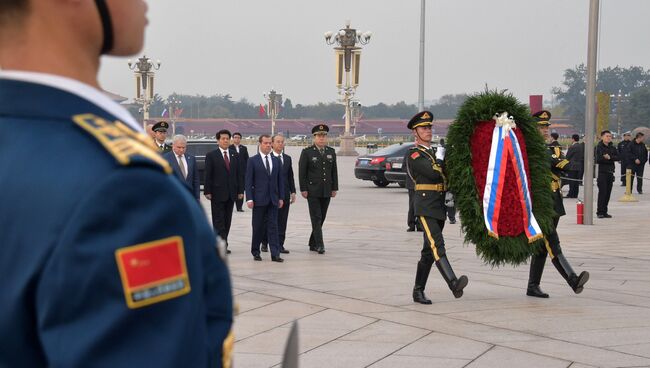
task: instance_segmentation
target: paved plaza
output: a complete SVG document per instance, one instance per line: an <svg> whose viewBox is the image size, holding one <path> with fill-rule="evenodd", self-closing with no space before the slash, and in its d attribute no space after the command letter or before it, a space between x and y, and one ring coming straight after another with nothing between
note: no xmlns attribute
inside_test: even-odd
<svg viewBox="0 0 650 368"><path fill-rule="evenodd" d="M470 278L463 298L455 300L434 265L425 290L433 305L414 304L411 297L416 265L422 245L422 233L406 233L407 191L393 184L386 188L377 188L371 182L354 179L354 157L338 157L340 194L332 200L324 229L326 253L322 256L308 250L310 225L306 199L300 197L291 208L285 247L290 251L283 264L271 262L269 253L262 253L264 262L255 262L250 254L251 210L233 214L229 261L239 314L235 317L235 367L279 367L284 347L292 322L299 321L300 367L447 367L572 367L650 367L650 236L650 194L637 196L638 203L617 202L624 192L616 181L610 204L611 219L594 219L594 226L576 225L575 200L565 199L567 212L558 229L564 252L576 271L589 270L591 277L582 295L575 295L548 260L541 287L552 296L548 300L525 296L528 274L527 265L494 269L483 264L475 254L474 246L463 244L459 225L446 224L444 231L448 255L457 275L464 274ZM299 147L288 147L287 151L293 158L297 184ZM204 206L209 214L209 205L203 197Z"/></svg>

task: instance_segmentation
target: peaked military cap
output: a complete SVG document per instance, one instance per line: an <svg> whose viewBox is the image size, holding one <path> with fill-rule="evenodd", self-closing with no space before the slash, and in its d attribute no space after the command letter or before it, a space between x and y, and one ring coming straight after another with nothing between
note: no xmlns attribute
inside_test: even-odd
<svg viewBox="0 0 650 368"><path fill-rule="evenodd" d="M314 126L312 129L312 133L313 135L322 134L326 134L329 132L329 128L328 126L324 124L319 124L321 125Z"/></svg>
<svg viewBox="0 0 650 368"><path fill-rule="evenodd" d="M410 129L414 129L418 127L427 126L432 126L432 122L434 118L433 114L429 111L422 111L413 116L408 123L407 126Z"/></svg>
<svg viewBox="0 0 650 368"><path fill-rule="evenodd" d="M627 131L623 133L623 136L627 136L625 135L630 136L631 136L631 131Z"/></svg>
<svg viewBox="0 0 650 368"><path fill-rule="evenodd" d="M534 119L538 126L549 126L551 125L550 121L551 117L551 113L546 110L542 110L537 112L532 115Z"/></svg>
<svg viewBox="0 0 650 368"><path fill-rule="evenodd" d="M169 126L169 124L168 123L164 121L159 121L161 122L157 122L154 126L153 124L152 130L155 132L156 131L166 132L168 130Z"/></svg>

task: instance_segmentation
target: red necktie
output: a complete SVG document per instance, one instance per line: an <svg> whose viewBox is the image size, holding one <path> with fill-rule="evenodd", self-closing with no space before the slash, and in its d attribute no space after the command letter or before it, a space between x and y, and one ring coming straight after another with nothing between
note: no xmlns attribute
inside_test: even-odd
<svg viewBox="0 0 650 368"><path fill-rule="evenodd" d="M226 151L224 151L224 160L226 168L229 173L230 170L230 162L228 156L228 152Z"/></svg>

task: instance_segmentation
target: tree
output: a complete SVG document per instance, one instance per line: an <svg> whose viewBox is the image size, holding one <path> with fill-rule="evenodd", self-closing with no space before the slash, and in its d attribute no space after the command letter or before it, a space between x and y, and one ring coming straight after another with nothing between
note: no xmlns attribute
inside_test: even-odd
<svg viewBox="0 0 650 368"><path fill-rule="evenodd" d="M632 92L623 105L621 111L622 126L623 130L632 130L640 126L650 126L650 87L644 87Z"/></svg>

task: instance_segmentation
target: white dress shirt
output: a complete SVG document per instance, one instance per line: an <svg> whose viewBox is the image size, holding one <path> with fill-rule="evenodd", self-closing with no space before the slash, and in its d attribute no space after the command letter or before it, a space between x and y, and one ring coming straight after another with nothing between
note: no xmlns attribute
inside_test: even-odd
<svg viewBox="0 0 650 368"><path fill-rule="evenodd" d="M269 165L268 172L272 172L273 167L273 163L271 153L270 153L267 155L260 153L264 167L266 168L266 158L268 155L268 163Z"/></svg>
<svg viewBox="0 0 650 368"><path fill-rule="evenodd" d="M178 155L174 154L175 158L176 156L177 161L182 160L185 170L185 179L187 179L188 171L188 163L185 155Z"/></svg>

